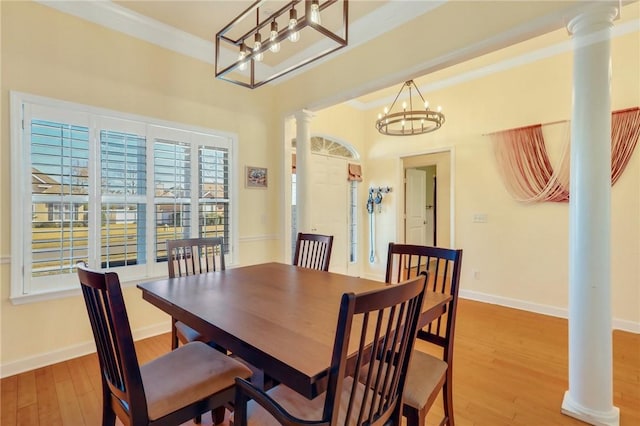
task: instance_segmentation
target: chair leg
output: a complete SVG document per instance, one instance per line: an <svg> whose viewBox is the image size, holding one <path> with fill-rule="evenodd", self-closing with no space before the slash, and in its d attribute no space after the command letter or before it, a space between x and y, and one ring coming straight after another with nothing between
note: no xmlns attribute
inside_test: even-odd
<svg viewBox="0 0 640 426"><path fill-rule="evenodd" d="M214 425L218 425L224 422L225 414L225 406L215 408L212 412L211 411L213 423Z"/></svg>
<svg viewBox="0 0 640 426"><path fill-rule="evenodd" d="M177 331L175 325L177 321L173 318L172 319L171 339L171 349L173 350L177 348L179 344L177 335Z"/></svg>
<svg viewBox="0 0 640 426"><path fill-rule="evenodd" d="M103 376L101 384L102 386L102 426L114 426L116 419L116 414L111 405L111 392Z"/></svg>
<svg viewBox="0 0 640 426"><path fill-rule="evenodd" d="M408 405L403 405L403 415L406 419L406 425L409 426L420 426L418 418L418 412L415 408L407 406Z"/></svg>
<svg viewBox="0 0 640 426"><path fill-rule="evenodd" d="M452 383L449 374L443 386L443 407L444 411L445 419L447 419L446 424L449 426L454 426L454 413L453 406Z"/></svg>
<svg viewBox="0 0 640 426"><path fill-rule="evenodd" d="M202 416L201 415L197 415L194 419L194 423L199 424L201 424L202 420Z"/></svg>
<svg viewBox="0 0 640 426"><path fill-rule="evenodd" d="M106 404L103 406L102 421L102 426L115 426L116 416L116 415L112 408Z"/></svg>

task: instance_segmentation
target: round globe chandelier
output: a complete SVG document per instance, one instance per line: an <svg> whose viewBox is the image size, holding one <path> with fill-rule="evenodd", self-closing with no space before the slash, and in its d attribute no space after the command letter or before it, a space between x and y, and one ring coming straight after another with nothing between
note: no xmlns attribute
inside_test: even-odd
<svg viewBox="0 0 640 426"><path fill-rule="evenodd" d="M433 110L429 107L429 102L425 100L412 79L404 83L389 108L385 107L383 113L378 114L378 118L376 121L376 128L382 134L394 136L408 136L428 133L439 129L445 121L445 117L440 106ZM400 97L404 90L408 91L408 97ZM400 106L396 107L396 104L399 99L405 99ZM413 92L417 93L418 97L414 99Z"/></svg>

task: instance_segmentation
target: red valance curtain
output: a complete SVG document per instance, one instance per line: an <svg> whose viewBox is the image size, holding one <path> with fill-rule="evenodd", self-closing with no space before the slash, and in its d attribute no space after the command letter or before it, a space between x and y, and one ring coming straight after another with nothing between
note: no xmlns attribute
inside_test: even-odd
<svg viewBox="0 0 640 426"><path fill-rule="evenodd" d="M566 138L559 164L556 168L552 166L546 149L541 124L527 127L502 131L492 135L498 168L506 188L515 199L521 202L541 202L545 201L562 202L569 200L569 137ZM613 112L611 129L612 163L611 169L612 185L616 182L628 164L640 136L640 108L635 108Z"/></svg>

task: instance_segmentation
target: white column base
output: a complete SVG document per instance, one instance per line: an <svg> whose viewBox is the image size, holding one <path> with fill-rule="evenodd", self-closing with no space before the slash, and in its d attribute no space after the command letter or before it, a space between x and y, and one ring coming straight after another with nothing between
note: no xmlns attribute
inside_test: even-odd
<svg viewBox="0 0 640 426"><path fill-rule="evenodd" d="M561 413L595 426L620 426L619 415L619 408L613 407L609 412L603 412L591 410L582 406L574 401L571 397L569 391L565 391L564 397L561 409Z"/></svg>

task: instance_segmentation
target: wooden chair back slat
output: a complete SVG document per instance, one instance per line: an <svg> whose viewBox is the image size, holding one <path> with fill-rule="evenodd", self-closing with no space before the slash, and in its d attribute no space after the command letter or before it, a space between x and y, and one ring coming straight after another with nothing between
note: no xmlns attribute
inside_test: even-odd
<svg viewBox="0 0 640 426"><path fill-rule="evenodd" d="M426 277L418 276L400 286L401 291L395 293L389 290L397 286L386 287L383 291L376 291L357 295L347 294L343 296L341 310L337 328L330 376L325 405L325 417L333 425L337 424L343 378L347 367L347 348L350 340L357 339L359 350L354 367L368 378L363 384L354 379L351 383L350 396L346 409L347 414L346 419L356 419L353 424L365 425L399 424L402 411L402 394L410 355L415 339L426 281ZM358 387L363 391L363 395L358 395Z"/></svg>
<svg viewBox="0 0 640 426"><path fill-rule="evenodd" d="M209 238L195 238L175 240L166 240L167 247L168 269L170 278L186 276L221 270L225 270L224 247L222 237L213 237Z"/></svg>
<svg viewBox="0 0 640 426"><path fill-rule="evenodd" d="M444 348L444 360L450 364L452 360L452 349L455 326L455 317L457 306L462 255L462 250L437 247L390 243L388 253L386 277L385 282L393 284L425 271L429 271L429 280L426 288L432 291L452 295L452 300L448 303L446 314L440 317L421 330L418 330L417 337L423 340L428 341Z"/></svg>
<svg viewBox="0 0 640 426"><path fill-rule="evenodd" d="M326 389L322 419L297 419L280 407L261 390L245 380L236 379L236 403L234 407L234 425L247 426L247 405L250 398L263 407L281 424L289 426L314 424L328 426L400 426L402 413L402 398L407 371L414 343L426 285L426 276L421 275L398 285L382 287L381 289L359 294L347 293L342 295ZM365 380L354 379L361 371ZM349 357L357 349L357 353Z"/></svg>
<svg viewBox="0 0 640 426"><path fill-rule="evenodd" d="M90 322L94 336L102 374L101 378L103 387L108 387L112 396L120 401L105 402L128 412L133 424L145 423L148 417L146 400L136 352L119 280L118 275L110 272L103 273L89 270L81 262L78 266L78 274Z"/></svg>
<svg viewBox="0 0 640 426"><path fill-rule="evenodd" d="M298 233L295 251L293 261L293 265L319 270L328 271L329 267L332 249L333 237L325 235L304 233Z"/></svg>

